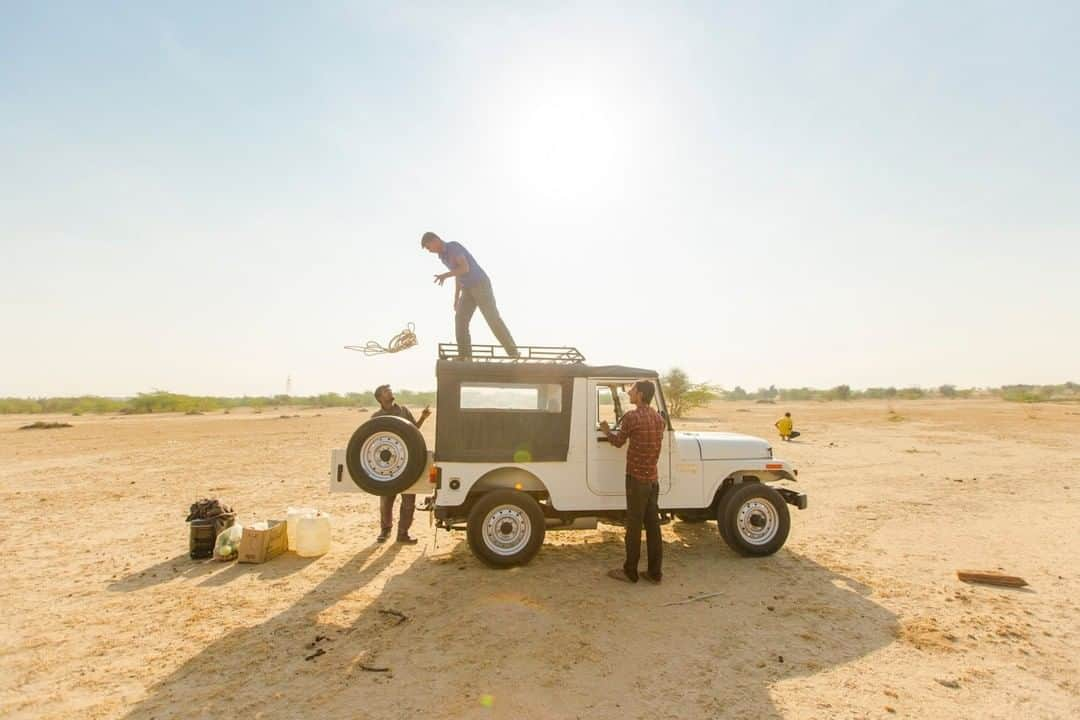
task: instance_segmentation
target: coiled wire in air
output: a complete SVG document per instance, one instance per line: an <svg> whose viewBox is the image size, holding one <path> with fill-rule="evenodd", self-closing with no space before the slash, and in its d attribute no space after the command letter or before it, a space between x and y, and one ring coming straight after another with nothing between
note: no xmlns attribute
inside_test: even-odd
<svg viewBox="0 0 1080 720"><path fill-rule="evenodd" d="M362 352L367 356L396 353L418 345L414 323L409 322L404 329L392 338L386 346L372 340L361 346L355 345L347 345L345 349Z"/></svg>

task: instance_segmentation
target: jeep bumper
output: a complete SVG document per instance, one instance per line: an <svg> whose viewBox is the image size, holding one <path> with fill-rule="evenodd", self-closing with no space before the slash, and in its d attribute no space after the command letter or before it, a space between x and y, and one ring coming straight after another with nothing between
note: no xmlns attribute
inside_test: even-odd
<svg viewBox="0 0 1080 720"><path fill-rule="evenodd" d="M775 489L784 499L786 503L794 506L801 510L807 509L808 499L807 494L794 491L787 488L776 487Z"/></svg>

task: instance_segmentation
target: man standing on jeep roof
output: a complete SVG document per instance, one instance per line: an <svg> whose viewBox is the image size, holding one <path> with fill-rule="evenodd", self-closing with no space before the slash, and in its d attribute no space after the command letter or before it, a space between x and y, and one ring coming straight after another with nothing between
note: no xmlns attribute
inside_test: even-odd
<svg viewBox="0 0 1080 720"><path fill-rule="evenodd" d="M612 432L605 420L600 423L600 429L614 447L620 447L629 439L626 463L626 484L627 510L625 520L625 538L626 560L623 568L610 570L608 576L621 581L636 583L639 579L638 566L640 555L641 533L643 522L645 527L648 558L648 569L644 576L649 582L660 583L662 578L662 541L659 520L658 500L659 490L657 464L667 424L663 417L650 406L656 389L651 381L643 380L634 383L629 392L629 399L636 407L622 416L616 431Z"/></svg>
<svg viewBox="0 0 1080 720"><path fill-rule="evenodd" d="M475 312L478 307L491 330L510 357L519 356L517 347L508 329L498 312L489 277L465 247L456 242L446 243L434 232L424 232L421 241L421 247L438 256L449 272L435 275L435 282L442 286L445 280L451 277L455 277L454 303L456 340L461 357L471 356L471 339L469 325Z"/></svg>
<svg viewBox="0 0 1080 720"><path fill-rule="evenodd" d="M373 393L381 408L373 414L372 418L389 415L405 419L420 428L431 413L429 406L424 408L418 422L408 409L396 404L390 385L380 385ZM416 544L418 540L409 536L408 531L411 526L415 510L415 494L402 494L398 529L397 542L407 544ZM387 541L393 528L393 509L396 495L380 496L380 512L381 530L376 542L383 543Z"/></svg>

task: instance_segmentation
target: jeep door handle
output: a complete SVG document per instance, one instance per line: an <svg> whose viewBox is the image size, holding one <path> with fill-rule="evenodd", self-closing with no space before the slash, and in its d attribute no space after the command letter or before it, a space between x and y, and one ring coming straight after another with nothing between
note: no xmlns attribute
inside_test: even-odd
<svg viewBox="0 0 1080 720"><path fill-rule="evenodd" d="M608 437L605 435L603 435L596 438L597 442L606 443L606 442L610 442Z"/></svg>

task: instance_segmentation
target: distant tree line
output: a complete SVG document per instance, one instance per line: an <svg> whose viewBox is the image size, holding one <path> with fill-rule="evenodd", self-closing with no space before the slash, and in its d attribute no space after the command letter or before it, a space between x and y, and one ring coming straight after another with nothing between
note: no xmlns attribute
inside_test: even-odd
<svg viewBox="0 0 1080 720"><path fill-rule="evenodd" d="M840 385L826 390L806 387L796 388L760 388L753 393L737 386L732 391L716 388L716 398L725 400L787 401L806 400L826 401L835 400L880 399L906 399L910 400L937 397L951 398L998 397L1009 401L1024 402L1042 402L1054 400L1080 401L1080 384L1070 382L1057 385L1009 385L996 388L960 388L954 385L947 384L932 388L914 386L904 387L874 387L858 390L846 385Z"/></svg>
<svg viewBox="0 0 1080 720"><path fill-rule="evenodd" d="M1037 402L1044 402L1056 400L1080 400L1080 383L1068 382L1060 385L1011 385L1003 386L995 391L1004 399L1009 401L1030 403Z"/></svg>
<svg viewBox="0 0 1080 720"><path fill-rule="evenodd" d="M68 413L76 415L98 413L141 414L176 412L206 412L239 408L311 407L316 408L345 407L373 407L377 404L371 392L327 393L310 396L292 396L288 395L224 397L187 395L158 390L128 398L91 396L44 398L0 398L0 414L21 414ZM395 389L397 403L413 406L434 405L435 393Z"/></svg>
<svg viewBox="0 0 1080 720"><path fill-rule="evenodd" d="M913 400L931 397L968 398L975 396L996 397L1015 402L1080 401L1080 384L1069 382L1058 385L1009 385L998 388L960 388L949 383L935 388L910 387L872 387L856 391L846 384L827 389L805 388L778 388L774 385L751 392L737 385L730 390L706 383L693 383L682 369L674 368L660 378L670 414L674 417L681 417L690 409L707 406L713 400L732 401L755 401L764 403L788 401L840 401L864 399L898 399Z"/></svg>
<svg viewBox="0 0 1080 720"><path fill-rule="evenodd" d="M997 388L961 388L948 384L929 389L918 387L874 387L858 390L842 384L829 389L767 387L750 392L738 385L730 390L711 384L692 382L684 370L675 367L661 378L664 394L672 417L681 417L694 408L703 407L716 400L772 402L795 401L837 401L867 399L919 399L931 397L960 398L979 397L999 397L1007 401L1030 403L1054 401L1080 401L1080 384L1073 382L1055 385L1008 385ZM348 407L373 407L377 404L371 392L327 393L310 396L244 396L234 397L194 396L156 390L127 398L116 398L97 396L24 398L0 398L0 414L143 414L177 412L205 412L246 408L310 407L315 408ZM413 407L435 404L435 391L395 390L396 399L401 404Z"/></svg>

